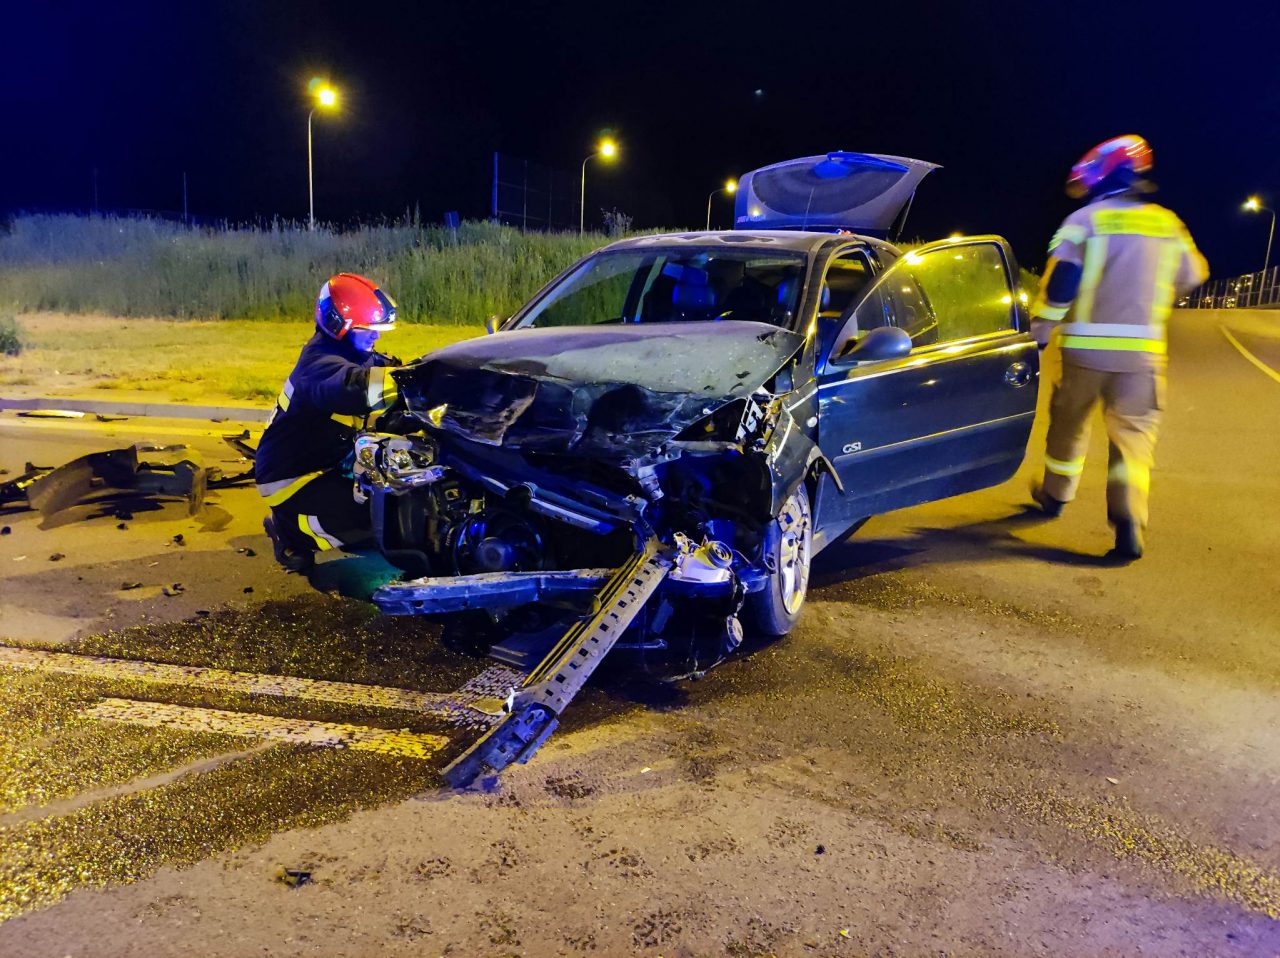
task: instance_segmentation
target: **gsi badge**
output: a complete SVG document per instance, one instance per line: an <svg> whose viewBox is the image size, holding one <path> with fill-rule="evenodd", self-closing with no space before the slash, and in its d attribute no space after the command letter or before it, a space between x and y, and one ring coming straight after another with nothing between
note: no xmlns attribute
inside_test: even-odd
<svg viewBox="0 0 1280 958"><path fill-rule="evenodd" d="M841 451L845 454L855 453L861 451L862 447L862 442L854 442L844 445Z"/></svg>

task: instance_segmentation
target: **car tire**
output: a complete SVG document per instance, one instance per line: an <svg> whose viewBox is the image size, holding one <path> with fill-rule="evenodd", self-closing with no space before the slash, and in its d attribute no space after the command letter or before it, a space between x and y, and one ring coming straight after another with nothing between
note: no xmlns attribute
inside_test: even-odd
<svg viewBox="0 0 1280 958"><path fill-rule="evenodd" d="M766 561L772 570L764 588L747 596L747 609L750 620L758 632L768 637L779 637L788 634L798 622L807 592L812 551L812 521L809 496L805 484L801 482L789 496L767 530L764 546Z"/></svg>

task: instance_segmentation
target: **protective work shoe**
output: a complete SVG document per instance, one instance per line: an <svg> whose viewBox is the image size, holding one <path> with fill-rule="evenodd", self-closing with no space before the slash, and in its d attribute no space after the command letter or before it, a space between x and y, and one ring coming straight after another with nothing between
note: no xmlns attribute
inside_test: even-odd
<svg viewBox="0 0 1280 958"><path fill-rule="evenodd" d="M264 530L271 540L273 550L276 561L288 572L302 574L307 574L315 565L315 554L313 549L299 548L282 541L272 517L268 515L263 522Z"/></svg>
<svg viewBox="0 0 1280 958"><path fill-rule="evenodd" d="M1031 491L1031 497L1042 512L1049 518L1057 518L1061 516L1066 503L1053 497L1046 492L1041 485L1036 484Z"/></svg>
<svg viewBox="0 0 1280 958"><path fill-rule="evenodd" d="M1144 545L1142 531L1138 524L1128 520L1114 520L1115 532L1115 545L1112 554L1115 558L1125 561L1133 561L1142 557L1144 552Z"/></svg>

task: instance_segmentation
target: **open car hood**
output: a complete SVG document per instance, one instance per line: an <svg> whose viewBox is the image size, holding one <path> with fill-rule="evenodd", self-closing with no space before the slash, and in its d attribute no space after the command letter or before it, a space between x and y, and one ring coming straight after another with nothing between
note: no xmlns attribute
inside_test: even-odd
<svg viewBox="0 0 1280 958"><path fill-rule="evenodd" d="M409 411L440 429L478 442L510 448L616 458L649 454L719 406L749 395L770 379L799 349L804 339L794 332L755 322L723 321L680 324L544 328L506 332L449 345L393 373Z"/></svg>
<svg viewBox="0 0 1280 958"><path fill-rule="evenodd" d="M900 233L909 205L921 180L939 166L929 162L897 156L843 152L794 159L755 170L740 178L735 209L735 229L845 230L892 239Z"/></svg>

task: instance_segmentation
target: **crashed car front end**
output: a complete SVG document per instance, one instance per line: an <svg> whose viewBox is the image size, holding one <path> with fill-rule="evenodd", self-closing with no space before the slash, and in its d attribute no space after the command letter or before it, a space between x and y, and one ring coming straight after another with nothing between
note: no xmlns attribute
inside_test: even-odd
<svg viewBox="0 0 1280 958"><path fill-rule="evenodd" d="M743 637L739 617L746 595L763 587L770 572L768 543L780 505L817 455L809 398L792 391L790 362L804 343L797 333L760 323L726 322L695 331L659 327L558 329L511 332L449 348L395 374L415 429L407 435L363 434L356 445L355 473L360 494L367 496L383 553L409 574L375 594L374 601L389 614L437 614L482 611L505 632L532 637L592 611L608 578L651 540L671 565L662 583L615 646L663 653L679 668L702 669L736 647ZM508 644L506 659L523 666L518 642Z"/></svg>

